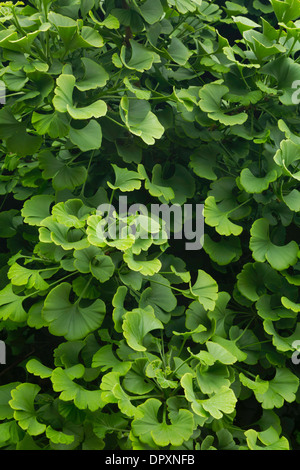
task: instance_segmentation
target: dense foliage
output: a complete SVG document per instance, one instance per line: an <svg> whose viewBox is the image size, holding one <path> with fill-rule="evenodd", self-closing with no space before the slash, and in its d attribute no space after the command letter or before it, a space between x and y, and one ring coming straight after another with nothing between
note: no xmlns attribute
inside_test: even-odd
<svg viewBox="0 0 300 470"><path fill-rule="evenodd" d="M6 343L7 363L0 366L0 445L2 449L83 449L197 449L298 449L300 441L299 370L295 356L295 342L300 339L299 188L300 139L299 135L300 69L300 4L298 0L214 0L31 0L28 4L7 2L0 5L0 77L6 88L6 101L0 108L1 207L0 220L1 253L0 338ZM201 251L186 251L184 240L157 238L150 231L145 239L135 237L99 239L97 228L103 218L97 207L104 203L118 204L119 196L127 196L129 203L157 204L204 204L205 234ZM131 225L136 218L116 214L118 221Z"/></svg>

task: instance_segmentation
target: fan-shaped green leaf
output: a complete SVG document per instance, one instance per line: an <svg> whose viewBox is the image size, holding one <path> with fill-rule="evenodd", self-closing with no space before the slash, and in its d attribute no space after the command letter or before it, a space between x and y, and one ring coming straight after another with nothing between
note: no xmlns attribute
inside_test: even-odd
<svg viewBox="0 0 300 470"><path fill-rule="evenodd" d="M150 305L148 308L144 309L139 308L125 314L123 318L124 318L122 325L123 332L129 346L133 349L137 351L146 351L143 341L145 337L150 331L158 329L163 329L163 324L155 316L153 308Z"/></svg>
<svg viewBox="0 0 300 470"><path fill-rule="evenodd" d="M253 258L257 261L261 262L268 261L273 268L279 271L286 269L296 263L298 259L298 255L299 247L295 241L290 241L287 245L279 246L272 243L269 237L269 224L268 220L261 218L254 222L250 231L251 237L249 246L253 253Z"/></svg>
<svg viewBox="0 0 300 470"><path fill-rule="evenodd" d="M191 293L198 298L199 301L203 306L206 310L214 310L218 296L218 286L215 280L208 274L202 270L198 270L198 274L197 279L195 283L191 288Z"/></svg>
<svg viewBox="0 0 300 470"><path fill-rule="evenodd" d="M132 423L133 432L143 443L151 443L152 439L158 445L164 447L170 444L177 446L182 445L183 442L189 439L193 432L194 422L192 413L188 410L182 409L178 411L177 415L170 418L171 424L169 424L164 420L160 422L157 416L162 403L159 400L152 398L146 401L137 408L143 413L143 417L135 419Z"/></svg>
<svg viewBox="0 0 300 470"><path fill-rule="evenodd" d="M34 407L34 402L36 395L39 393L40 389L39 385L28 383L24 383L19 385L14 389L11 392L12 399L9 402L9 404L14 411L14 417L18 423L21 428L27 431L30 435L35 436L42 434L46 430L46 425L41 423L37 419L37 415L36 411Z"/></svg>
<svg viewBox="0 0 300 470"><path fill-rule="evenodd" d="M77 340L83 338L93 331L100 327L104 319L106 308L104 302L98 299L88 306L81 307L79 303L79 299L74 303L70 302L69 298L71 291L71 285L65 282L52 289L45 300L42 315L48 325L49 331L56 336L63 336L69 340Z"/></svg>
<svg viewBox="0 0 300 470"><path fill-rule="evenodd" d="M238 113L236 114L230 113L223 107L222 109L222 100L224 96L229 92L229 88L224 85L214 83L210 83L203 86L199 92L200 100L199 105L202 111L206 112L211 119L218 121L225 125L233 126L234 125L243 124L248 119L248 115L245 113Z"/></svg>

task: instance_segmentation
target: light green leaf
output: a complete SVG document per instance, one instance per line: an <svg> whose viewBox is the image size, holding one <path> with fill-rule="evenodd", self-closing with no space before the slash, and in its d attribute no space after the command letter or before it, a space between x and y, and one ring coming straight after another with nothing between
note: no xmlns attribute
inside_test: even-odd
<svg viewBox="0 0 300 470"><path fill-rule="evenodd" d="M274 378L269 381L269 386L266 392L262 393L254 392L257 400L262 404L262 408L265 409L281 408L285 401L289 403L293 402L296 398L296 393L298 389L299 385L299 380L289 369L285 368L281 368L276 370L276 374Z"/></svg>
<svg viewBox="0 0 300 470"><path fill-rule="evenodd" d="M191 57L192 53L178 38L174 37L173 37L169 46L167 50L168 53L175 63L180 64L178 65L184 66L190 57Z"/></svg>
<svg viewBox="0 0 300 470"><path fill-rule="evenodd" d="M247 358L247 354L245 353L237 347L236 342L232 340L226 339L218 335L214 335L206 344L208 351L214 358L216 360L223 364L229 365L234 363L238 361L239 362L243 362Z"/></svg>
<svg viewBox="0 0 300 470"><path fill-rule="evenodd" d="M296 313L299 313L300 311L300 304L294 302L287 298L288 297L283 296L281 299L282 305L286 308L291 310Z"/></svg>
<svg viewBox="0 0 300 470"><path fill-rule="evenodd" d="M138 308L126 313L123 318L124 318L122 325L123 332L127 342L129 346L133 349L137 351L145 351L148 349L143 345L143 341L145 337L150 331L158 329L163 329L163 324L155 316L153 308L150 306L144 309Z"/></svg>
<svg viewBox="0 0 300 470"><path fill-rule="evenodd" d="M81 60L84 66L85 72L84 77L74 85L81 91L84 91L93 89L97 89L99 87L104 87L109 79L109 75L108 74L103 67L93 60L86 57L82 57Z"/></svg>
<svg viewBox="0 0 300 470"><path fill-rule="evenodd" d="M91 208L84 205L81 199L70 199L65 202L61 202L53 206L52 211L52 215L54 220L63 225L67 227L72 227L79 228L84 227L87 219L91 212Z"/></svg>
<svg viewBox="0 0 300 470"><path fill-rule="evenodd" d="M300 158L300 145L295 143L291 140L283 140L280 145L280 149L276 153L274 157L275 163L283 169L286 175L300 181L300 170L293 173L293 166L297 167L296 163Z"/></svg>
<svg viewBox="0 0 300 470"><path fill-rule="evenodd" d="M148 145L153 145L156 139L160 139L164 133L164 128L156 116L151 110L151 106L148 101L136 99L129 99L126 97L122 97L120 105L120 111L123 122L125 123L131 133L138 136Z"/></svg>
<svg viewBox="0 0 300 470"><path fill-rule="evenodd" d="M54 113L46 114L41 114L37 112L33 112L32 117L32 123L34 127L39 135L43 135L48 134L52 139L65 137L68 133L69 129L69 122L65 114L55 111Z"/></svg>
<svg viewBox="0 0 300 470"><path fill-rule="evenodd" d="M17 387L20 383L18 382L12 382L10 383L5 385L1 385L0 388L0 419L3 420L9 419L13 418L14 410L10 407L9 402L10 398L11 400L11 391ZM1 439L2 437L2 429L1 431Z"/></svg>
<svg viewBox="0 0 300 470"><path fill-rule="evenodd" d="M114 164L112 164L115 174L115 184L107 183L110 188L114 189L118 189L123 192L127 192L136 190L140 189L143 178L138 172L133 171L126 168L121 168Z"/></svg>
<svg viewBox="0 0 300 470"><path fill-rule="evenodd" d="M206 310L214 310L218 296L218 286L215 280L208 274L202 270L198 270L198 274L197 279L195 283L191 288L191 293L198 298L199 301L203 306Z"/></svg>
<svg viewBox="0 0 300 470"><path fill-rule="evenodd" d="M131 52L131 57L129 61L126 60L126 54L127 48L124 46L122 47L120 56L123 63L127 68L135 70L142 72L151 68L153 63L160 62L160 58L158 54L154 52L130 38Z"/></svg>
<svg viewBox="0 0 300 470"><path fill-rule="evenodd" d="M44 290L49 287L47 282L43 278L38 270L33 270L26 268L22 266L15 262L10 268L7 275L11 281L13 285L20 286L25 285L29 289L34 288L37 290Z"/></svg>
<svg viewBox="0 0 300 470"><path fill-rule="evenodd" d="M51 11L48 15L48 21L54 25L56 27L59 34L65 45L65 48L69 46L73 37L77 30L77 24L74 20L67 16L64 16L55 12Z"/></svg>
<svg viewBox="0 0 300 470"><path fill-rule="evenodd" d="M118 333L122 333L122 328L123 316L125 315L126 311L124 304L124 303L128 290L126 286L119 286L113 298L112 303L113 307L114 307L112 316L113 318L115 329Z"/></svg>
<svg viewBox="0 0 300 470"><path fill-rule="evenodd" d="M225 386L222 386L219 391L207 399L205 400L199 400L199 402L203 407L213 418L217 419L221 419L223 416L223 414L230 414L234 412L236 403L237 403L237 399L232 389Z"/></svg>
<svg viewBox="0 0 300 470"><path fill-rule="evenodd" d="M84 152L87 152L91 150L95 150L101 148L102 138L102 131L101 127L99 123L93 119L91 119L88 124L84 127L78 129L71 127L69 133L69 137L72 143L78 146L78 148Z"/></svg>
<svg viewBox="0 0 300 470"><path fill-rule="evenodd" d="M87 248L82 250L76 250L74 253L74 259L75 257L74 265L80 272L85 273L90 273L97 279L102 283L103 283L109 280L115 271L115 267L112 260L109 256L104 255L100 249L94 246L91 246Z"/></svg>
<svg viewBox="0 0 300 470"><path fill-rule="evenodd" d="M243 124L248 119L248 115L245 113L230 114L226 114L226 108L222 107L222 100L224 96L229 92L229 88L224 85L214 83L210 83L203 86L199 92L200 100L199 105L202 111L206 112L211 119L218 121L225 125L233 126L234 125Z"/></svg>
<svg viewBox="0 0 300 470"><path fill-rule="evenodd" d="M38 385L29 383L24 383L19 385L14 389L11 392L12 399L9 402L9 404L14 411L14 418L22 429L27 431L30 435L35 436L42 434L46 430L46 425L41 423L37 419L37 415L36 411L34 407L34 401L36 397L40 390L40 388Z"/></svg>
<svg viewBox="0 0 300 470"><path fill-rule="evenodd" d="M261 218L254 222L250 231L251 237L249 246L253 253L253 258L257 261L261 262L268 261L273 268L279 271L286 269L296 263L298 259L298 255L299 247L295 241L290 241L287 245L279 246L272 243L269 237L269 221L263 218Z"/></svg>
<svg viewBox="0 0 300 470"><path fill-rule="evenodd" d="M229 373L228 368L223 364L216 363L211 366L201 365L197 366L196 373L196 377L198 385L202 393L210 395L219 391L223 387L230 387Z"/></svg>
<svg viewBox="0 0 300 470"><path fill-rule="evenodd" d="M240 175L240 183L247 193L251 194L254 193L261 193L269 188L270 183L276 181L278 176L276 170L272 170L264 177L258 177L254 176L250 170L247 168L243 169Z"/></svg>
<svg viewBox="0 0 300 470"><path fill-rule="evenodd" d="M147 23L152 24L158 22L164 13L164 11L160 0L146 0L146 2L142 4L139 8L140 13Z"/></svg>
<svg viewBox="0 0 300 470"><path fill-rule="evenodd" d="M25 321L27 317L27 314L23 307L23 302L26 297L17 295L13 292L13 288L12 284L8 284L5 288L0 291L0 317L2 320L6 320L9 318L16 323Z"/></svg>
<svg viewBox="0 0 300 470"><path fill-rule="evenodd" d="M269 428L262 432L258 432L252 429L247 430L244 434L245 434L248 446L250 450L257 450L255 451L262 450L279 450L283 451L290 450L289 442L287 438L283 436L280 438L277 432L273 427L269 427ZM257 445L257 440L258 440L265 446Z"/></svg>
<svg viewBox="0 0 300 470"><path fill-rule="evenodd" d="M107 112L107 107L106 103L102 100L98 100L85 107L76 107L68 105L67 106L67 110L72 118L76 120L82 120L89 119L93 117L95 118L99 118L105 116Z"/></svg>
<svg viewBox="0 0 300 470"><path fill-rule="evenodd" d="M83 338L93 331L100 327L104 319L106 308L104 302L98 299L88 306L81 307L79 298L73 305L69 299L71 288L70 284L63 282L52 290L45 299L42 315L48 325L49 331L56 336L63 336L67 339L73 341Z"/></svg>
<svg viewBox="0 0 300 470"><path fill-rule="evenodd" d="M259 394L263 394L268 390L269 386L269 382L267 381L262 380L259 376L256 376L255 381L247 377L242 373L239 373L239 378L242 384L246 387Z"/></svg>
<svg viewBox="0 0 300 470"><path fill-rule="evenodd" d="M215 228L217 232L221 235L228 236L232 235L237 236L241 234L244 228L234 223L229 220L232 211L222 211L219 205L217 205L216 200L214 196L209 196L205 201L204 212L205 222L210 226Z"/></svg>
<svg viewBox="0 0 300 470"><path fill-rule="evenodd" d="M166 313L170 313L175 310L177 305L177 301L171 289L169 281L159 274L155 274L150 277L150 287L146 288L143 292L140 298L139 305L142 308L146 308L148 304L153 307L155 314L161 321L165 323L169 319L169 315L166 315Z"/></svg>
<svg viewBox="0 0 300 470"><path fill-rule="evenodd" d="M61 431L54 430L49 424L46 429L46 435L47 437L52 443L57 444L66 444L64 445L70 444L74 441L75 437L75 436L71 434L67 434Z"/></svg>
<svg viewBox="0 0 300 470"><path fill-rule="evenodd" d="M170 417L171 424L167 424L165 419L161 422L157 419L158 412L161 406L160 400L154 399L149 399L137 408L143 413L142 417L134 419L132 423L132 428L133 432L142 442L150 444L152 440L159 446L164 447L170 444L172 445L179 446L190 438L193 432L194 422L192 413L189 411L181 408L175 416Z"/></svg>
<svg viewBox="0 0 300 470"><path fill-rule="evenodd" d="M143 275L148 276L152 276L160 271L161 267L161 262L158 258L152 259L147 259L144 255L140 255L134 256L131 249L127 249L123 256L123 258L126 263L131 270L139 272Z"/></svg>
<svg viewBox="0 0 300 470"><path fill-rule="evenodd" d="M231 236L222 240L218 242L213 241L209 235L205 233L204 238L204 244L203 246L204 250L210 257L213 261L222 266L227 265L238 260L242 254L241 246L239 238Z"/></svg>
<svg viewBox="0 0 300 470"><path fill-rule="evenodd" d="M83 237L83 232L80 228L76 228L68 227L53 220L53 217L49 217L43 220L43 226L39 228L40 236L40 241L45 243L49 243L53 242L57 245L62 247L64 250L77 249L82 249L88 247L88 242L86 237Z"/></svg>
<svg viewBox="0 0 300 470"><path fill-rule="evenodd" d="M32 197L24 203L21 213L22 217L24 217L24 222L30 225L36 226L40 225L41 221L50 215L50 205L54 202L54 198L52 195L48 195L37 195Z"/></svg>
<svg viewBox="0 0 300 470"><path fill-rule="evenodd" d="M271 320L268 319L263 322L264 329L266 333L272 337L272 342L278 351L282 352L291 351L295 350L293 343L299 340L300 330L300 323L297 323L294 332L289 336L281 336L277 331Z"/></svg>
<svg viewBox="0 0 300 470"><path fill-rule="evenodd" d="M54 370L42 364L39 360L35 359L30 359L26 364L26 368L28 372L43 379L51 377L51 375L53 371Z"/></svg>
<svg viewBox="0 0 300 470"><path fill-rule="evenodd" d="M68 369L65 370L58 366L52 373L51 379L53 386L53 390L57 392L61 392L59 396L60 400L67 401L73 400L76 407L81 410L88 409L93 412L101 408L105 405L101 398L101 390L88 390L74 381L75 378L81 378L84 373L84 368L82 364L78 364Z"/></svg>
<svg viewBox="0 0 300 470"><path fill-rule="evenodd" d="M75 86L76 80L74 76L69 74L61 74L56 81L57 85L54 91L55 95L53 99L53 104L56 110L62 113L68 112L72 118L80 120L89 119L93 117L97 118L105 116L107 111L107 107L106 103L102 100L98 100L85 107L75 107L73 104L73 91Z"/></svg>

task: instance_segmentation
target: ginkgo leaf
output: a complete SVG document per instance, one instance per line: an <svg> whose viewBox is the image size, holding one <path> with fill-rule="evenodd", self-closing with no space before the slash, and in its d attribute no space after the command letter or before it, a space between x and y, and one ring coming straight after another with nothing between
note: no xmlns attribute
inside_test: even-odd
<svg viewBox="0 0 300 470"><path fill-rule="evenodd" d="M128 266L131 270L139 272L146 276L151 276L159 272L161 268L161 261L156 258L152 259L147 259L144 255L140 255L134 256L131 249L127 249L123 256L124 261L126 262Z"/></svg>
<svg viewBox="0 0 300 470"><path fill-rule="evenodd" d="M237 261L240 257L242 253L240 242L239 238L231 236L222 240L218 242L214 242L211 237L207 234L205 234L204 239L204 243L203 247L205 251L210 257L214 261L218 264L222 266Z"/></svg>
<svg viewBox="0 0 300 470"><path fill-rule="evenodd" d="M68 189L72 191L74 188L82 184L86 180L87 176L87 171L85 167L81 166L71 166L66 162L54 157L52 153L48 151L44 151L39 154L39 166L43 171L42 175L44 179L52 178L53 185L55 189L59 190Z"/></svg>
<svg viewBox="0 0 300 470"><path fill-rule="evenodd" d="M295 329L294 329L293 333L288 336L284 336L277 332L275 327L272 321L267 318L263 323L264 329L268 335L272 336L272 342L278 351L284 352L289 351L294 351L295 347L293 342L298 341L300 332L300 323L296 323Z"/></svg>
<svg viewBox="0 0 300 470"><path fill-rule="evenodd" d="M262 404L262 408L266 409L281 408L285 400L289 403L293 402L296 398L295 394L298 389L299 384L299 380L289 369L285 368L276 369L276 374L274 378L268 382L269 385L267 390L264 393L254 392L257 400Z"/></svg>
<svg viewBox="0 0 300 470"><path fill-rule="evenodd" d="M234 341L225 339L218 335L214 335L206 344L208 351L214 358L214 359L219 361L220 363L229 365L234 363L238 361L241 362L247 358L247 354L238 348Z"/></svg>
<svg viewBox="0 0 300 470"><path fill-rule="evenodd" d="M10 319L15 322L21 322L25 321L27 317L27 313L23 307L23 302L26 297L17 295L13 292L13 288L12 284L8 284L5 288L0 291L0 317L4 320Z"/></svg>
<svg viewBox="0 0 300 470"><path fill-rule="evenodd" d="M286 297L284 295L281 299L282 305L286 308L291 310L296 313L299 313L300 311L300 304L292 301Z"/></svg>
<svg viewBox="0 0 300 470"><path fill-rule="evenodd" d="M126 61L126 47L122 47L120 56L123 63L127 68L135 70L142 72L145 70L149 70L152 66L153 62L160 62L160 58L158 54L148 49L131 38L130 42L131 48L131 55L130 60Z"/></svg>
<svg viewBox="0 0 300 470"><path fill-rule="evenodd" d="M42 220L49 216L50 216L50 205L54 202L54 198L52 195L48 195L38 195L34 196L26 201L25 202L21 211L21 213L24 218L25 223L30 225L39 226Z"/></svg>
<svg viewBox="0 0 300 470"><path fill-rule="evenodd" d="M250 170L247 168L243 169L240 175L240 183L245 190L249 193L255 193L257 194L267 190L270 184L271 183L277 180L277 174L276 170L272 170L264 177L255 177Z"/></svg>
<svg viewBox="0 0 300 470"><path fill-rule="evenodd" d="M205 200L204 212L205 222L209 225L215 228L217 232L221 235L228 236L232 235L237 236L241 234L243 230L243 227L236 224L231 221L230 218L231 211L222 211L217 204L214 196L210 196Z"/></svg>
<svg viewBox="0 0 300 470"><path fill-rule="evenodd" d="M121 168L114 164L112 164L115 174L115 182L116 183L112 184L108 181L108 186L113 189L118 189L123 192L127 192L136 190L140 189L143 178L138 172L132 171L125 168Z"/></svg>
<svg viewBox="0 0 300 470"><path fill-rule="evenodd" d="M285 436L280 437L277 431L271 426L264 431L258 432L252 429L248 430L244 433L246 437L248 448L251 450L279 450L283 451L290 450L289 440ZM262 446L257 444L257 441L259 441L264 445ZM279 3L285 3L280 1Z"/></svg>
<svg viewBox="0 0 300 470"><path fill-rule="evenodd" d="M62 336L69 340L77 340L83 338L93 331L100 327L104 319L106 308L104 302L98 299L88 306L81 306L78 299L75 303L71 303L69 299L71 291L71 284L64 282L51 290L45 300L42 315L47 323L49 330L53 335Z"/></svg>
<svg viewBox="0 0 300 470"><path fill-rule="evenodd" d="M299 248L296 242L292 241L285 245L280 246L272 243L269 237L269 229L270 225L267 219L261 218L254 222L250 231L251 237L249 246L253 253L253 258L257 261L261 262L268 261L273 268L279 271L286 269L296 263L298 259L298 254Z"/></svg>
<svg viewBox="0 0 300 470"><path fill-rule="evenodd" d="M38 270L29 269L15 262L10 268L8 272L8 277L11 281L13 285L20 286L25 285L29 289L34 288L38 290L44 290L49 287L48 283L45 281ZM43 270L42 274L46 273ZM53 273L54 275L54 270Z"/></svg>
<svg viewBox="0 0 300 470"><path fill-rule="evenodd" d="M253 380L248 377L247 377L242 373L240 373L239 376L241 383L246 387L250 389L259 394L263 394L268 390L269 386L269 385L268 381L261 380L259 376L255 376L255 380Z"/></svg>
<svg viewBox="0 0 300 470"><path fill-rule="evenodd" d="M158 274L154 274L150 279L150 287L144 290L140 298L139 306L142 308L145 308L149 305L153 307L155 314L162 322L166 322L169 318L169 315L166 314L174 311L177 305L177 301L171 289L170 283L162 276Z"/></svg>
<svg viewBox="0 0 300 470"><path fill-rule="evenodd" d="M231 414L235 410L235 406L237 401L237 399L232 389L225 386L222 386L219 391L207 399L205 400L198 400L203 407L210 415L216 419L222 418L223 414Z"/></svg>
<svg viewBox="0 0 300 470"><path fill-rule="evenodd" d="M69 122L65 114L56 111L53 113L48 114L44 114L33 112L32 119L32 123L39 135L43 135L48 134L52 138L59 138L64 137L68 134L70 126Z"/></svg>
<svg viewBox="0 0 300 470"><path fill-rule="evenodd" d="M162 16L164 12L162 5L160 1L161 0L146 0L146 2L142 4L139 8L140 13L147 23L152 24L153 24L159 21Z"/></svg>
<svg viewBox="0 0 300 470"><path fill-rule="evenodd" d="M43 226L39 227L40 237L40 241L45 243L49 243L53 242L57 245L62 247L64 250L77 249L82 249L88 247L88 242L86 237L83 237L84 234L80 228L69 227L65 225L59 223L54 220L53 217L49 217L43 220Z"/></svg>
<svg viewBox="0 0 300 470"><path fill-rule="evenodd" d="M91 119L88 124L84 127L78 129L71 127L69 133L69 137L72 143L78 146L78 148L84 152L89 152L87 151L98 149L101 147L102 139L102 130L100 125L95 119Z"/></svg>
<svg viewBox="0 0 300 470"><path fill-rule="evenodd" d="M51 377L51 375L53 371L54 370L42 364L39 360L35 359L30 359L26 364L26 368L28 372L37 376L41 378L47 378Z"/></svg>
<svg viewBox="0 0 300 470"><path fill-rule="evenodd" d="M133 311L125 313L124 318L122 325L123 332L129 346L133 349L137 351L146 351L146 347L142 344L145 337L150 331L158 329L163 329L163 325L160 320L155 317L153 308L150 305L148 308L142 309L134 309Z"/></svg>
<svg viewBox="0 0 300 470"><path fill-rule="evenodd" d="M75 437L71 434L67 434L61 431L54 430L51 426L47 426L46 431L46 435L52 443L57 444L70 444L74 441Z"/></svg>
<svg viewBox="0 0 300 470"><path fill-rule="evenodd" d="M189 439L193 432L194 422L192 413L189 411L181 408L174 417L170 417L170 424L167 424L165 418L161 423L158 419L158 412L162 402L154 398L150 398L138 407L139 411L144 414L142 417L134 419L132 427L134 433L142 442L147 443L151 442L153 440L158 445L163 447L171 444L177 446L181 445L185 441Z"/></svg>
<svg viewBox="0 0 300 470"><path fill-rule="evenodd" d="M266 293L268 289L275 292L281 288L281 279L277 272L269 265L265 263L254 262L256 263L246 263L243 267L241 272L237 276L237 286L239 290L245 297L253 302L257 301L262 295Z"/></svg>
<svg viewBox="0 0 300 470"><path fill-rule="evenodd" d="M67 227L72 227L79 228L84 227L87 219L91 212L91 208L83 204L82 200L78 199L71 199L67 201L58 203L54 205L52 209L52 215L55 221Z"/></svg>
<svg viewBox="0 0 300 470"><path fill-rule="evenodd" d="M74 259L75 257L74 265L80 272L85 273L90 273L97 279L102 283L107 281L113 274L115 270L115 267L111 258L103 254L102 250L94 246L89 247L81 250L76 250L74 253Z"/></svg>
<svg viewBox="0 0 300 470"><path fill-rule="evenodd" d="M300 160L300 145L295 143L291 140L283 140L280 145L280 149L276 153L274 157L274 161L284 170L285 174L299 181L300 181L300 171L293 172L293 164L297 168L296 162Z"/></svg>
<svg viewBox="0 0 300 470"><path fill-rule="evenodd" d="M80 91L84 91L92 89L96 89L99 87L104 87L109 79L109 76L105 69L95 61L87 57L82 57L81 60L84 66L84 77L80 81L76 81L75 85Z"/></svg>
<svg viewBox="0 0 300 470"><path fill-rule="evenodd" d="M218 286L215 280L208 274L202 270L198 270L198 275L195 284L191 287L191 291L193 295L197 297L199 301L203 306L207 310L214 310L218 296Z"/></svg>
<svg viewBox="0 0 300 470"><path fill-rule="evenodd" d="M55 95L53 99L53 103L55 107L55 109L61 113L65 113L68 112L72 118L80 120L89 119L93 117L97 118L105 116L107 109L107 105L103 100L99 100L95 101L91 104L84 107L77 107L73 105L73 91L76 83L76 79L73 75L67 74L62 74L56 79L57 86L54 91Z"/></svg>
<svg viewBox="0 0 300 470"><path fill-rule="evenodd" d="M121 117L124 122L130 131L130 132L139 137L148 145L153 145L157 139L161 138L165 130L155 114L151 110L151 105L146 100L132 99L129 100L127 97L122 97L120 105Z"/></svg>
<svg viewBox="0 0 300 470"><path fill-rule="evenodd" d="M167 50L168 53L174 61L178 64L182 66L185 65L192 53L178 38L174 37L173 37L169 46Z"/></svg>
<svg viewBox="0 0 300 470"><path fill-rule="evenodd" d="M73 400L76 407L82 410L84 409L88 409L94 412L105 405L101 398L101 390L90 390L86 389L81 385L77 384L73 379L82 377L84 373L84 367L80 364L78 364L69 370L65 370L59 367L54 370L51 376L54 391L61 392L59 396L61 400L66 401Z"/></svg>
<svg viewBox="0 0 300 470"><path fill-rule="evenodd" d="M39 385L28 383L24 383L19 385L14 389L11 392L12 399L9 402L9 404L14 411L14 417L18 423L21 428L27 431L30 435L35 436L42 434L46 430L46 425L39 422L37 418L37 413L34 406L34 402L36 395L39 393L40 389Z"/></svg>
<svg viewBox="0 0 300 470"><path fill-rule="evenodd" d="M196 376L197 382L202 393L210 395L219 391L223 386L228 387L230 386L229 373L228 368L223 364L216 363L209 367L201 365L197 367L196 372Z"/></svg>
<svg viewBox="0 0 300 470"><path fill-rule="evenodd" d="M231 126L239 124L243 124L248 118L248 116L245 112L236 114L230 113L223 106L223 109L221 105L223 97L229 92L229 88L224 85L212 83L203 86L199 92L200 100L199 105L202 111L206 112L211 119L221 122L222 124Z"/></svg>

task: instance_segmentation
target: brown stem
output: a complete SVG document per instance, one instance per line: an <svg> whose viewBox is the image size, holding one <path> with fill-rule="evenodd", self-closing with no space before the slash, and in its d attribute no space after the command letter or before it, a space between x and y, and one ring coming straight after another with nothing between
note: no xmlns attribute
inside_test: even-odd
<svg viewBox="0 0 300 470"><path fill-rule="evenodd" d="M133 36L132 33L130 26L127 26L125 29L125 38L124 38L126 46L130 46L130 38L131 40ZM122 3L123 9L129 10L131 8L128 5L126 0L122 0Z"/></svg>

